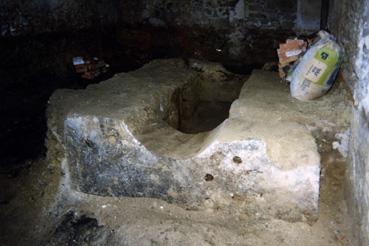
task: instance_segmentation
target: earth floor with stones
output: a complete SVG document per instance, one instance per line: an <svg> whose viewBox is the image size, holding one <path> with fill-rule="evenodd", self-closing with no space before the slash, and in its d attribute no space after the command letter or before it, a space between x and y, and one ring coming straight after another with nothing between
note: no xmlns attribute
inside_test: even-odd
<svg viewBox="0 0 369 246"><path fill-rule="evenodd" d="M257 214L251 215L234 214L216 210L202 211L187 211L179 207L157 199L137 198L112 198L87 195L80 193L74 193L75 200L71 201L62 208L58 220L53 221L54 214L47 218L40 218L45 200L50 198L47 194L52 188L52 174L45 171L39 174L46 164L44 160L35 161L30 169L25 170L16 177L8 176L1 177L2 196L1 201L1 245L28 245L33 242L39 242L39 245L272 245L302 245L306 246L325 245L355 245L350 233L350 220L346 216L346 210L343 193L345 166L345 159L335 150L322 153L322 164L320 212L318 221L311 226L303 222L291 223L280 220L259 220Z"/></svg>

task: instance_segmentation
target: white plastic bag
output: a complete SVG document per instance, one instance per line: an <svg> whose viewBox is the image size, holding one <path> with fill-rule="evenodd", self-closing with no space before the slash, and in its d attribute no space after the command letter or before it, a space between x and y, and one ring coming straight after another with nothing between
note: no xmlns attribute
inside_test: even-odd
<svg viewBox="0 0 369 246"><path fill-rule="evenodd" d="M288 76L287 80L291 82L290 86L291 94L294 98L304 101L312 100L325 94L332 86L336 78L342 59L343 53L342 49L336 41L334 37L325 31L320 31L318 34L318 39L308 50L304 55L296 66Z"/></svg>

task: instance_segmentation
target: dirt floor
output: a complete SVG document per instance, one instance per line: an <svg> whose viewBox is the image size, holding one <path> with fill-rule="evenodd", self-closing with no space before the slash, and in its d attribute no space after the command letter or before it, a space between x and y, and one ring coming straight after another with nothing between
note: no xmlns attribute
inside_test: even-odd
<svg viewBox="0 0 369 246"><path fill-rule="evenodd" d="M59 184L54 180L55 170L47 169L47 163L43 160L37 161L20 173L11 175L2 175L1 180L0 214L1 222L0 245L274 245L356 245L351 236L349 228L350 221L346 216L346 211L343 194L346 163L339 153L330 149L330 145L326 143L322 155L320 211L319 220L311 226L305 223L290 223L286 221L265 219L260 214L236 214L231 211L219 211L215 210L201 211L187 211L179 207L157 199L135 198L123 198L101 197L83 194L69 190L69 178L64 176L63 181ZM56 197L52 196L53 191L62 191L70 195Z"/></svg>

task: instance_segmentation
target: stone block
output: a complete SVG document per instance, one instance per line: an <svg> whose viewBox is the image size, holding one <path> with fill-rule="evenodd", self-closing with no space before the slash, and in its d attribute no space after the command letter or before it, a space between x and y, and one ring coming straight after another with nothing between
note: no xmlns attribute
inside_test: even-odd
<svg viewBox="0 0 369 246"><path fill-rule="evenodd" d="M153 197L175 203L188 209L228 209L242 213L258 213L266 217L271 216L292 221L308 220L313 221L317 218L318 212L320 168L320 159L314 139L307 128L288 117L281 121L275 114L266 115L259 112L269 112L268 105L263 105L262 98L254 97L254 104L247 105L245 96L254 92L248 90L254 87L244 86L238 100L233 103L229 118L212 131L196 134L184 134L163 121L173 112L173 99L171 95L192 81L206 78L203 73L192 70L179 60L160 60L151 63L136 71L118 75L109 80L96 85L91 85L85 90L59 90L51 97L49 111L49 128L52 136L58 140L69 168L74 189L86 193L104 196ZM246 84L257 84L263 79L274 78L275 74L271 73L257 76L257 72ZM289 97L281 88L280 94ZM246 114L259 111L254 116ZM283 104L278 112L283 113Z"/></svg>

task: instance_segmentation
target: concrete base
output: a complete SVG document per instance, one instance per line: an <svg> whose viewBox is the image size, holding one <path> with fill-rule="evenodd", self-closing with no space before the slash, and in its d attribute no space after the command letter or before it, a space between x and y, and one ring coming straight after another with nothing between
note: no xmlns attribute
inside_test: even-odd
<svg viewBox="0 0 369 246"><path fill-rule="evenodd" d="M323 105L330 107L325 100L305 104L290 98L287 86L280 83L275 73L256 70L242 88L239 98L232 105L229 117L213 131L196 134L185 134L175 129L180 124L182 88L200 81L211 83L229 80L220 66L213 64L204 64L196 71L187 67L181 60L157 60L136 71L117 75L111 79L96 85L91 85L85 90L59 90L51 97L48 115L49 119L49 139L56 139L58 144L49 144L49 153L54 153L56 149L63 152L70 170L74 189L87 193L108 196L154 197L178 204L189 209L219 209L229 207L244 213L256 213L292 221L314 221L318 215L320 168L320 158L315 141L310 131L317 128L332 127L332 123L327 118L322 122L321 115L311 113L315 108Z"/></svg>

